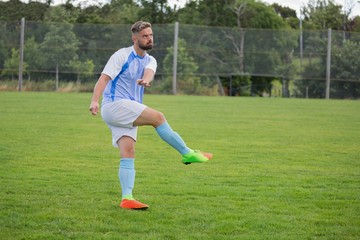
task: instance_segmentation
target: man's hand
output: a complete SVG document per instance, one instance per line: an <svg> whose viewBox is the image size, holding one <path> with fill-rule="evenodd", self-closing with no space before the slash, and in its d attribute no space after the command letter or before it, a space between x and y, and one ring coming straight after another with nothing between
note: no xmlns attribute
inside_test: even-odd
<svg viewBox="0 0 360 240"><path fill-rule="evenodd" d="M150 87L151 84L149 84L151 83L142 79L138 79L137 81L137 85L138 84L144 87Z"/></svg>
<svg viewBox="0 0 360 240"><path fill-rule="evenodd" d="M89 110L92 114L92 115L96 116L99 111L99 103L95 101L92 101L90 105Z"/></svg>

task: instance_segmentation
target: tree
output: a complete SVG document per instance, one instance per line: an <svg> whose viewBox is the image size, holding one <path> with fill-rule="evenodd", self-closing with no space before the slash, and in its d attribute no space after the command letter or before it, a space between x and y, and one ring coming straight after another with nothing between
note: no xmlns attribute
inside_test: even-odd
<svg viewBox="0 0 360 240"><path fill-rule="evenodd" d="M348 29L351 31L360 33L360 16L355 16L354 18L349 21L348 25Z"/></svg>
<svg viewBox="0 0 360 240"><path fill-rule="evenodd" d="M274 8L275 12L283 18L286 23L294 29L298 29L299 27L299 20L297 17L296 12L295 10L288 7L285 7L280 5L276 3L274 3L270 6L273 8Z"/></svg>
<svg viewBox="0 0 360 240"><path fill-rule="evenodd" d="M76 36L72 31L72 25L67 23L62 24L50 25L50 30L45 36L44 42L42 42L40 47L44 55L43 56L48 67L51 68L55 67L57 65L62 66L66 66L66 64L76 56L77 56L76 52L78 48L78 42Z"/></svg>
<svg viewBox="0 0 360 240"><path fill-rule="evenodd" d="M49 5L46 5L46 4L34 1L29 1L29 3L25 5L24 10L24 16L27 21L43 21L45 16L45 14L49 7Z"/></svg>
<svg viewBox="0 0 360 240"><path fill-rule="evenodd" d="M71 5L62 5L64 6L60 6L50 7L46 13L44 18L45 22L65 23L75 23L77 18L78 18L79 13L79 9L75 8Z"/></svg>
<svg viewBox="0 0 360 240"><path fill-rule="evenodd" d="M276 13L278 14L284 19L292 18L296 18L296 12L295 10L288 7L285 7L280 5L276 3L274 3L270 6L273 7Z"/></svg>
<svg viewBox="0 0 360 240"><path fill-rule="evenodd" d="M327 36L326 31L315 31L306 35L305 41L306 43L304 51L304 65L301 74L303 81L295 81L295 85L300 91L299 95L305 96L307 92L309 98L325 98L325 87L326 65L326 54L322 54L328 52L326 51L327 43Z"/></svg>
<svg viewBox="0 0 360 240"><path fill-rule="evenodd" d="M44 64L44 68L50 70L56 70L56 86L58 86L58 79L59 69L66 69L68 66L68 64L72 59L77 58L77 52L79 43L77 38L73 31L73 25L69 22L73 20L73 17L68 14L65 9L60 6L58 7L54 7L50 10L46 16L46 19L53 21L60 21L54 24L49 23L49 32L47 32L44 38L44 41L40 44L40 48L43 53Z"/></svg>
<svg viewBox="0 0 360 240"><path fill-rule="evenodd" d="M271 86L272 76L279 74L282 76L286 75L284 89L288 90L288 82L293 74L289 75L289 70L294 71L294 68L289 68L292 61L292 52L297 45L296 40L296 36L287 32L256 31L251 29L242 29L245 27L250 28L281 29L289 28L285 21L270 8L266 5L260 2L256 2L251 0L246 1L238 0L234 6L235 11L237 18L237 25L240 32L240 36L233 39L238 39L240 48L234 48L239 50L237 55L239 59L240 65L245 61L247 64L239 68L248 72L252 72L254 76L252 76L252 88L251 92L254 94L260 94L271 91ZM260 51L259 47L268 53L261 56L255 56L251 53ZM267 73L271 77L256 76L261 73L263 74ZM244 37L248 39L244 43Z"/></svg>
<svg viewBox="0 0 360 240"><path fill-rule="evenodd" d="M138 20L138 18L141 9L139 5L133 2L135 1L132 0L112 0L109 5L109 13L105 15L105 17L104 18L106 22L113 24L129 24L133 23Z"/></svg>
<svg viewBox="0 0 360 240"><path fill-rule="evenodd" d="M281 31L283 32L278 32L277 37L275 40L277 52L279 55L281 62L277 67L275 67L277 73L282 79L283 97L290 97L289 86L289 81L294 78L297 73L299 69L297 67L293 62L294 56L294 50L297 46L298 34L292 31Z"/></svg>
<svg viewBox="0 0 360 240"><path fill-rule="evenodd" d="M13 21L17 20L23 16L23 11L25 4L18 0L9 0L9 2L4 2L6 3L0 2L0 20L5 21Z"/></svg>
<svg viewBox="0 0 360 240"><path fill-rule="evenodd" d="M19 50L12 48L11 51L11 58L5 60L4 68L1 74L3 76L7 75L11 75L11 79L14 80L14 75L17 75L19 71L19 61L20 59L19 54ZM23 71L27 71L26 70L28 66L27 63L23 62Z"/></svg>
<svg viewBox="0 0 360 240"><path fill-rule="evenodd" d="M0 23L0 34L2 37L0 39L0 69L2 69L4 65L5 59L7 58L8 52L7 38L6 33L8 32L6 28L6 24L1 22Z"/></svg>
<svg viewBox="0 0 360 240"><path fill-rule="evenodd" d="M185 94L199 94L201 89L200 78L193 75L193 73L197 71L198 67L193 57L190 56L187 52L187 42L183 39L179 39L178 43L177 70L178 73L177 84L179 91ZM167 93L171 89L173 65L173 58L174 46L167 48L167 54L163 61L164 68L164 72L169 76L164 84L164 89Z"/></svg>
<svg viewBox="0 0 360 240"><path fill-rule="evenodd" d="M342 47L335 47L333 51L333 55L331 68L332 70L332 79L336 79L341 80L339 81L332 81L331 84L332 91L330 96L337 98L359 98L360 94L360 43L350 41L346 41ZM346 81L341 81L342 80L348 80Z"/></svg>
<svg viewBox="0 0 360 240"><path fill-rule="evenodd" d="M141 5L142 7L139 12L138 17L140 19L142 19L150 22L153 24L162 24L166 23L173 22L174 18L174 14L172 9L169 6L167 0L140 0Z"/></svg>
<svg viewBox="0 0 360 240"><path fill-rule="evenodd" d="M243 28L252 28L273 29L283 29L288 27L285 21L270 7L261 2L258 2L254 0L245 0L246 3L246 11L242 14L241 19ZM237 4L241 4L244 0L237 0Z"/></svg>
<svg viewBox="0 0 360 240"><path fill-rule="evenodd" d="M234 0L225 0L224 2L215 0L201 0L203 1L199 1L199 6L198 8L200 13L203 20L203 24L209 26L222 26L231 27L236 25L236 19L232 9L236 1Z"/></svg>
<svg viewBox="0 0 360 240"><path fill-rule="evenodd" d="M26 39L25 43L24 52L24 57L25 61L29 63L28 66L28 70L27 72L29 81L31 78L31 71L39 71L43 62L43 55L40 49L39 45L36 41L34 37L29 37L31 38Z"/></svg>
<svg viewBox="0 0 360 240"><path fill-rule="evenodd" d="M236 26L236 19L231 7L235 4L235 0L227 0L223 1L213 0L201 0L199 1L188 1L184 8L178 10L177 17L180 23L186 24L190 24L212 26L222 26L231 27Z"/></svg>
<svg viewBox="0 0 360 240"><path fill-rule="evenodd" d="M198 2L196 1L190 1L186 3L185 7L182 8L177 11L177 13L176 17L177 21L181 23L182 24L189 24L200 25L204 25L203 20L204 20L202 17L200 12L198 8Z"/></svg>
<svg viewBox="0 0 360 240"><path fill-rule="evenodd" d="M334 30L343 30L343 15L341 10L342 6L335 3L334 0L310 0L307 6L303 8L304 20L304 29L319 29L321 30L330 28Z"/></svg>
<svg viewBox="0 0 360 240"><path fill-rule="evenodd" d="M289 29L287 23L268 6L263 3L252 0L245 0L227 1L225 5L219 1L207 0L195 2L189 2L184 9L179 10L179 19L191 19L205 25L222 26L227 26L219 30L202 28L198 30L191 29L193 33L186 31L186 27L182 26L182 36L186 35L187 42L192 42L193 48L198 49L192 54L199 65L199 69L207 74L216 75L221 79L224 86L231 82L231 89L244 89L243 84L246 84L248 73L257 74L268 74L274 78L278 74L290 76L289 74L290 70L295 72L295 68L290 68L292 57L292 53L297 46L297 34L289 34L286 32L279 36L279 32L263 30L259 31L252 28L283 29ZM261 89L256 89L256 92L270 91L268 85L271 85L272 78L258 78L252 77L252 81L268 81L269 84L259 84L253 83ZM289 68L276 68L282 64L286 65Z"/></svg>
<svg viewBox="0 0 360 240"><path fill-rule="evenodd" d="M89 6L80 11L80 12L77 19L76 18L76 23L82 23L99 24L103 24L107 23L106 20L106 18L101 16L108 16L109 14L110 13L104 14L102 12L102 8L101 8L98 6Z"/></svg>
<svg viewBox="0 0 360 240"><path fill-rule="evenodd" d="M296 81L296 86L302 91L304 96L305 89L308 89L308 97L322 98L325 97L326 56L327 36L326 30L321 32L312 32L304 36L305 48L305 56L308 60L308 62L305 66L302 73L302 77L305 81ZM309 29L320 29L324 30L330 28L337 30L343 30L343 22L344 16L342 12L342 6L335 4L333 0L326 1L326 0L309 1L308 5L303 10L305 18L304 21L304 28ZM332 44L333 49L343 46L343 40L340 44L333 41ZM336 96L335 90L332 89L331 95ZM338 68L338 67L332 64L332 68ZM334 74L332 69L332 79ZM335 50L339 53L340 50ZM345 71L345 68L341 69Z"/></svg>
<svg viewBox="0 0 360 240"><path fill-rule="evenodd" d="M88 59L87 59L84 61L83 62L78 59L76 57L70 61L69 64L69 68L75 71L77 75L77 82L76 80L78 87L81 83L81 79L84 78L86 78L85 79L93 76L93 73L95 65L94 64L92 60Z"/></svg>

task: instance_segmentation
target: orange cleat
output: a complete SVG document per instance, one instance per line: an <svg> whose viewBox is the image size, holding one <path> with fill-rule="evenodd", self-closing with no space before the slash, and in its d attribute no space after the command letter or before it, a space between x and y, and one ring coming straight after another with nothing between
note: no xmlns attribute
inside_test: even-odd
<svg viewBox="0 0 360 240"><path fill-rule="evenodd" d="M202 155L203 155L207 158L208 158L209 161L213 156L213 154L212 153L202 152L201 151Z"/></svg>
<svg viewBox="0 0 360 240"><path fill-rule="evenodd" d="M146 210L149 206L146 204L140 202L136 200L123 199L120 205L120 207L125 209L142 210Z"/></svg>

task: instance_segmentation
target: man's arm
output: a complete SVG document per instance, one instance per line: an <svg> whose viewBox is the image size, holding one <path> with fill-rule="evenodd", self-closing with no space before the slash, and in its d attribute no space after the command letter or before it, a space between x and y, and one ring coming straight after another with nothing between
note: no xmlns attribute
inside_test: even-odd
<svg viewBox="0 0 360 240"><path fill-rule="evenodd" d="M101 74L94 88L91 103L89 109L92 114L96 116L99 111L99 100L107 84L111 79L108 75L104 74Z"/></svg>
<svg viewBox="0 0 360 240"><path fill-rule="evenodd" d="M148 68L147 67L144 71L144 73L142 79L138 79L137 82L140 86L141 85L145 87L149 87L150 86L152 81L153 81L155 73L152 69Z"/></svg>

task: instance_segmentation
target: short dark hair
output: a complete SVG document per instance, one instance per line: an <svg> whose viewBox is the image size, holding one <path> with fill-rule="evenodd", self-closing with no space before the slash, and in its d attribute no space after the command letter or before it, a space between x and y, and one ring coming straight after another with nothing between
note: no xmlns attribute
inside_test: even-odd
<svg viewBox="0 0 360 240"><path fill-rule="evenodd" d="M139 21L137 22L136 22L132 25L131 30L132 33L134 33L132 34L137 33L143 30L143 29L150 28L151 28L151 24L148 22L143 21Z"/></svg>

